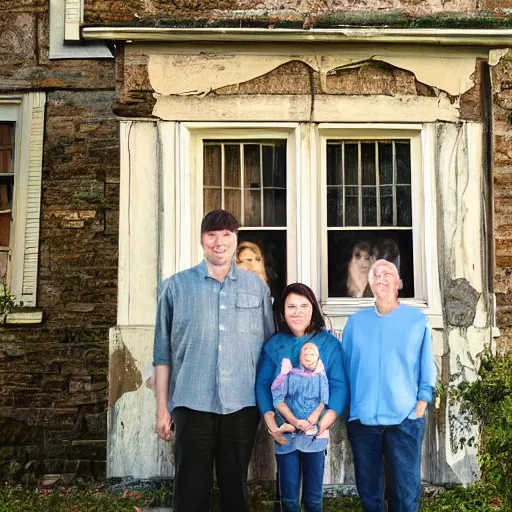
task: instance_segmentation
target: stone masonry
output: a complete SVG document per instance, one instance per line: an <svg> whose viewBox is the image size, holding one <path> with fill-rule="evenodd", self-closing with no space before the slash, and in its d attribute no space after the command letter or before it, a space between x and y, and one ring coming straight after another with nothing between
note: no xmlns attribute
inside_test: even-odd
<svg viewBox="0 0 512 512"><path fill-rule="evenodd" d="M28 480L48 474L68 475L79 474L102 476L105 471L106 421L108 353L108 328L116 324L119 158L118 124L110 108L115 98L114 59L49 61L48 56L48 1L3 1L0 6L0 94L45 90L47 97L45 123L39 267L37 307L43 310L43 323L35 326L0 326L0 476L5 480Z"/></svg>

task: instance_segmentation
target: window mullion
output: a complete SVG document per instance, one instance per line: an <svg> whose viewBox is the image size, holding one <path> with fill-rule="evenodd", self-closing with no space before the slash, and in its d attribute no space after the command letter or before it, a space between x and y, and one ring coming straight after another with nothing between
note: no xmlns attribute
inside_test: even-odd
<svg viewBox="0 0 512 512"><path fill-rule="evenodd" d="M221 208L224 209L225 207L225 145L221 143Z"/></svg>
<svg viewBox="0 0 512 512"><path fill-rule="evenodd" d="M380 180L379 157L379 145L377 141L375 143L375 169L376 177L375 175L376 183L376 197L377 219L377 226L380 227L381 225L381 216L380 193Z"/></svg>
<svg viewBox="0 0 512 512"><path fill-rule="evenodd" d="M345 143L343 140L341 149L342 157L342 212L342 220L343 218L342 224L344 228L346 225L346 202L345 179Z"/></svg>
<svg viewBox="0 0 512 512"><path fill-rule="evenodd" d="M263 170L263 145L261 144L259 145L260 153L260 225L264 227L264 193Z"/></svg>
<svg viewBox="0 0 512 512"><path fill-rule="evenodd" d="M396 150L395 141L392 141L392 162L393 166L392 187L393 213L393 226L397 226L397 209L396 186L397 177L396 154Z"/></svg>
<svg viewBox="0 0 512 512"><path fill-rule="evenodd" d="M362 226L363 211L362 200L362 153L361 140L358 143L358 226Z"/></svg>
<svg viewBox="0 0 512 512"><path fill-rule="evenodd" d="M245 225L245 208L244 201L245 189L244 185L245 164L244 160L245 146L244 144L240 144L240 171L241 175L240 179L241 193L241 214L240 225L243 226Z"/></svg>

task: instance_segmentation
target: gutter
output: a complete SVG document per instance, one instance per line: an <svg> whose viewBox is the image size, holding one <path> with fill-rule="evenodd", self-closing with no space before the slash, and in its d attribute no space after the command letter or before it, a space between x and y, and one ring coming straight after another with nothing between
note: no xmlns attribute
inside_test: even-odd
<svg viewBox="0 0 512 512"><path fill-rule="evenodd" d="M512 47L512 29L412 29L364 28L308 29L234 28L165 28L143 27L83 27L82 38L86 40L102 40L134 42L201 42L213 43L226 42L269 43L371 43L461 46L499 48Z"/></svg>

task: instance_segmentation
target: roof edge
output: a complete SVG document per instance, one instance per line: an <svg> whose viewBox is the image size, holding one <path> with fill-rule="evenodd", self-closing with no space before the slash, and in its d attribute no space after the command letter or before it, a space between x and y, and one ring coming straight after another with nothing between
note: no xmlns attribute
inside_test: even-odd
<svg viewBox="0 0 512 512"><path fill-rule="evenodd" d="M451 29L419 28L415 29L371 28L298 29L262 28L166 28L144 27L83 27L81 36L86 40L104 40L134 42L226 42L318 43L373 43L406 44L464 46L498 48L512 47L512 29Z"/></svg>

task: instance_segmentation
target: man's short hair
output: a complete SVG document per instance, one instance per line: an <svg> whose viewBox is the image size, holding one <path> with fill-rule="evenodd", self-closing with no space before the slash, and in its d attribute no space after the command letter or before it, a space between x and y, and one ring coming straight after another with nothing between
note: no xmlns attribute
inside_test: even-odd
<svg viewBox="0 0 512 512"><path fill-rule="evenodd" d="M371 267L369 271L368 282L372 288L375 277L375 271L377 266L383 266L387 268L395 277L398 283L400 278L398 270L394 263L384 259L380 259L375 261Z"/></svg>
<svg viewBox="0 0 512 512"><path fill-rule="evenodd" d="M233 232L236 234L238 231L239 225L238 221L234 215L222 209L215 209L207 213L204 217L201 224L201 237L206 232L228 230Z"/></svg>

